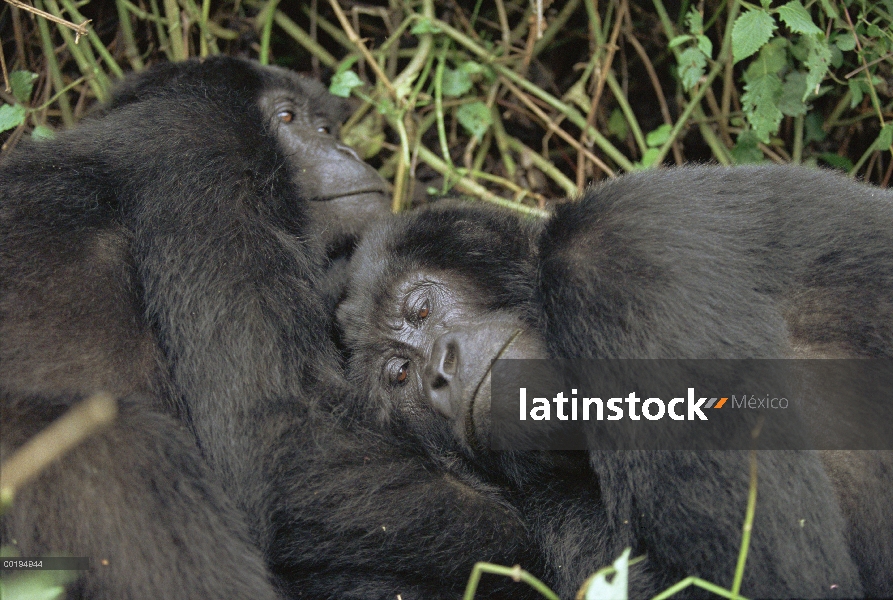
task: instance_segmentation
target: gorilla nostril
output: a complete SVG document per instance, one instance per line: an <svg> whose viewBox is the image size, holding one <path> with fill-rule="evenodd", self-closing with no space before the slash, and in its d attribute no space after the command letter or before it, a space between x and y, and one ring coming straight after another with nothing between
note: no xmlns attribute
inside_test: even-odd
<svg viewBox="0 0 893 600"><path fill-rule="evenodd" d="M449 381L440 374L436 375L431 383L432 390L439 390L449 386Z"/></svg>

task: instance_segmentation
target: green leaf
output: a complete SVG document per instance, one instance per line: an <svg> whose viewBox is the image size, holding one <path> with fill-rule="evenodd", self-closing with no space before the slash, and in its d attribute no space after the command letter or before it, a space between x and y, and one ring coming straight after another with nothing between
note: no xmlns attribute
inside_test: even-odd
<svg viewBox="0 0 893 600"><path fill-rule="evenodd" d="M455 70L445 67L443 75L442 90L443 94L447 96L458 97L463 95L469 91L472 86L472 82L467 72L461 69Z"/></svg>
<svg viewBox="0 0 893 600"><path fill-rule="evenodd" d="M823 38L810 36L805 38L807 44L808 52L805 64L808 69L808 73L806 79L806 88L803 95L804 102L810 94L816 93L819 85L827 73L831 62L831 51L828 42Z"/></svg>
<svg viewBox="0 0 893 600"><path fill-rule="evenodd" d="M33 88L33 82L39 76L35 73L27 71L13 71L9 76L9 82L13 95L20 103L25 104L30 100Z"/></svg>
<svg viewBox="0 0 893 600"><path fill-rule="evenodd" d="M832 67L836 69L841 67L843 63L843 54L838 47L834 44L829 46L831 52L831 56L830 63Z"/></svg>
<svg viewBox="0 0 893 600"><path fill-rule="evenodd" d="M669 42L668 47L671 49L687 42L692 39L692 35L681 35L675 37Z"/></svg>
<svg viewBox="0 0 893 600"><path fill-rule="evenodd" d="M608 120L607 126L609 132L621 141L626 139L629 131L628 123L624 114L619 108L614 108Z"/></svg>
<svg viewBox="0 0 893 600"><path fill-rule="evenodd" d="M629 562L630 548L626 548L611 567L602 569L597 572L584 583L586 590L584 600L627 600L628 596ZM609 582L607 578L608 574L613 572L613 579Z"/></svg>
<svg viewBox="0 0 893 600"><path fill-rule="evenodd" d="M862 102L864 95L864 93L868 91L868 87L864 79L860 79L853 78L848 81L848 87L851 94L850 108L853 108Z"/></svg>
<svg viewBox="0 0 893 600"><path fill-rule="evenodd" d="M751 9L739 16L734 23L732 31L732 45L734 62L737 62L754 54L771 38L776 26L775 22L772 16L764 10L757 10Z"/></svg>
<svg viewBox="0 0 893 600"><path fill-rule="evenodd" d="M778 108L784 114L790 116L806 115L807 111L807 107L804 101L805 95L807 77L804 73L795 71L788 74L785 79L782 89L782 93L778 103Z"/></svg>
<svg viewBox="0 0 893 600"><path fill-rule="evenodd" d="M657 148L649 148L643 155L641 161L635 166L645 168L649 168L655 164L660 153L660 150Z"/></svg>
<svg viewBox="0 0 893 600"><path fill-rule="evenodd" d="M736 144L731 151L732 158L735 164L746 164L763 162L764 158L763 154L759 147L757 138L751 130L744 130L739 135L737 139Z"/></svg>
<svg viewBox="0 0 893 600"><path fill-rule="evenodd" d="M775 74L788 67L788 60L786 50L788 43L786 39L781 37L777 37L773 39L761 49L759 56L752 61L744 73L743 79L745 83L771 73Z"/></svg>
<svg viewBox="0 0 893 600"><path fill-rule="evenodd" d="M650 147L657 147L661 146L669 140L672 127L670 124L663 124L646 135L646 144Z"/></svg>
<svg viewBox="0 0 893 600"><path fill-rule="evenodd" d="M808 35L820 35L824 32L813 22L809 13L798 0L793 0L778 8L778 13L779 17L787 26L792 32Z"/></svg>
<svg viewBox="0 0 893 600"><path fill-rule="evenodd" d="M43 125L37 125L32 131L30 136L34 139L38 139L42 140L47 139L55 139L55 132L50 128Z"/></svg>
<svg viewBox="0 0 893 600"><path fill-rule="evenodd" d="M15 128L22 124L24 122L26 111L25 107L19 104L11 105L5 104L0 107L0 132Z"/></svg>
<svg viewBox="0 0 893 600"><path fill-rule="evenodd" d="M701 14L696 9L692 8L689 12L686 18L690 32L695 35L703 33L703 19Z"/></svg>
<svg viewBox="0 0 893 600"><path fill-rule="evenodd" d="M349 97L353 88L363 85L363 82L355 72L348 70L333 76L328 90L334 95L341 97Z"/></svg>
<svg viewBox="0 0 893 600"><path fill-rule="evenodd" d="M700 35L696 37L698 47L701 51L706 57L711 57L713 47L712 42L706 35Z"/></svg>
<svg viewBox="0 0 893 600"><path fill-rule="evenodd" d="M838 15L836 8L832 4L830 0L820 0L820 3L827 17L832 20L835 20L839 18L839 13Z"/></svg>
<svg viewBox="0 0 893 600"><path fill-rule="evenodd" d="M490 110L484 102L474 102L473 103L463 104L457 111L457 117L461 125L471 134L479 139L482 138L492 123L492 116Z"/></svg>
<svg viewBox="0 0 893 600"><path fill-rule="evenodd" d="M851 160L844 156L842 156L829 152L818 154L818 158L834 168L849 172L854 166Z"/></svg>
<svg viewBox="0 0 893 600"><path fill-rule="evenodd" d="M704 76L706 64L706 59L703 53L697 48L691 47L682 52L679 57L679 62L678 73L683 85L683 88L687 91L691 90L700 80Z"/></svg>
<svg viewBox="0 0 893 600"><path fill-rule="evenodd" d="M881 130L877 138L874 142L872 147L876 150L883 151L888 150L893 143L893 123L887 123Z"/></svg>
<svg viewBox="0 0 893 600"><path fill-rule="evenodd" d="M414 35L419 35L433 33L440 33L440 28L435 25L430 19L424 18L420 18L411 29L410 32Z"/></svg>
<svg viewBox="0 0 893 600"><path fill-rule="evenodd" d="M835 44L841 51L845 52L852 51L856 46L856 41L854 37L849 33L845 33L837 36L835 40Z"/></svg>
<svg viewBox="0 0 893 600"><path fill-rule="evenodd" d="M741 96L742 107L754 133L761 142L768 143L770 134L776 133L783 116L777 105L782 93L782 83L779 77L774 73L770 73L755 79L744 85L745 93Z"/></svg>
<svg viewBox="0 0 893 600"><path fill-rule="evenodd" d="M460 65L459 69L469 75L484 74L488 73L488 67L479 63L472 61L465 61Z"/></svg>
<svg viewBox="0 0 893 600"><path fill-rule="evenodd" d="M804 144L808 144L815 141L820 142L826 139L828 134L823 128L823 115L817 111L813 111L808 114L804 120L804 127L805 131L804 140Z"/></svg>

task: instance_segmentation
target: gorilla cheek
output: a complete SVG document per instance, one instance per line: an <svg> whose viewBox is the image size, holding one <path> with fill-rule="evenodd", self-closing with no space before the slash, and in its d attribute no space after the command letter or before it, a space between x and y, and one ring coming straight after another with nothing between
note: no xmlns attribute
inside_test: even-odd
<svg viewBox="0 0 893 600"><path fill-rule="evenodd" d="M441 416L451 421L454 435L461 444L471 451L488 448L491 427L490 410L491 368L495 359L530 359L546 357L545 344L536 332L521 327L517 320L510 319L452 329L435 340L429 361L423 368L423 399Z"/></svg>

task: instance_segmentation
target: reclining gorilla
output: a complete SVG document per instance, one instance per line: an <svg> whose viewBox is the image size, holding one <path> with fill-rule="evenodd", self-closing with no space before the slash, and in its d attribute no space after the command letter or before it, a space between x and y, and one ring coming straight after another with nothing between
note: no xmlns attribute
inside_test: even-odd
<svg viewBox="0 0 893 600"><path fill-rule="evenodd" d="M337 314L350 358L348 376L367 402L360 407L397 435L410 439L444 469L461 472L469 487L489 491L496 484L525 518L546 565L546 579L562 597L570 597L593 566L608 564L626 545L648 558L632 575L635 598L692 574L730 586L736 563L748 487L748 452L730 451L590 452L588 477L571 453L493 453L479 434L489 428L489 374L494 358L544 357L659 358L893 357L893 192L854 183L829 173L788 167L682 168L629 175L590 190L581 202L562 205L545 224L526 222L509 213L485 207L445 203L388 222L366 234L352 260L348 293ZM893 595L893 462L889 452L837 453L759 451L760 489L742 593L750 597L844 597ZM835 481L830 483L822 459L830 460ZM833 487L844 500L845 524Z"/></svg>
<svg viewBox="0 0 893 600"><path fill-rule="evenodd" d="M55 140L25 144L0 165L0 446L4 459L76 401L98 390L121 397L119 420L108 430L91 438L17 492L12 509L2 517L2 545L14 544L23 556L62 555L90 557L92 568L69 591L69 598L275 598L286 587L305 597L436 597L444 582L479 556L499 558L521 546L526 532L508 505L485 515L455 482L375 433L341 427L334 406L347 396L330 330L328 261L338 259L371 216L387 211L383 181L332 135L344 107L318 84L276 68L221 57L155 67L123 82L101 113ZM462 561L445 559L458 539L481 552ZM450 510L456 521L444 522L439 510ZM422 497L438 508L410 501Z"/></svg>

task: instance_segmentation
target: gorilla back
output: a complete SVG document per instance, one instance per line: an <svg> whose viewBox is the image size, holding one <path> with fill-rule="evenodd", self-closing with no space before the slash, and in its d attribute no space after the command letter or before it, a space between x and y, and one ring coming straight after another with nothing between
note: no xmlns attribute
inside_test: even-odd
<svg viewBox="0 0 893 600"><path fill-rule="evenodd" d="M26 143L0 165L0 445L4 458L79 398L100 390L123 398L119 422L70 453L18 493L11 511L3 517L2 540L27 556L62 554L91 557L94 569L76 583L70 597L111 598L272 598L276 596L260 554L269 546L276 493L270 474L277 436L313 399L308 390L322 380L337 381L338 364L330 340L321 292L328 259L348 246L368 218L387 211L383 180L333 136L344 110L319 84L280 69L225 57L159 66L125 80L99 114L52 141Z"/></svg>
<svg viewBox="0 0 893 600"><path fill-rule="evenodd" d="M563 477L535 471L539 459L491 452L482 433L489 429L488 375L494 358L775 358L796 356L893 357L893 194L828 173L790 167L766 167L669 169L632 174L591 189L580 202L564 204L545 224L527 223L504 211L449 203L405 216L368 233L354 257L349 292L338 313L350 355L349 375L358 389L370 392L367 410L433 455L464 456L461 466L504 488L525 507L528 497ZM888 574L893 564L893 517L889 453L871 452L852 460L809 452L763 452L759 454L760 491L742 594L758 597L842 597L891 594ZM630 546L648 555L646 568L664 586L690 574L728 585L734 572L748 487L747 452L607 452L590 448L590 467L598 482L588 490L605 511L591 524L612 540L600 547ZM536 538L546 539L545 553L564 554L561 565L573 564L566 553L594 545L556 547L540 532L556 528L553 517L536 511L526 516ZM588 573L565 570L553 581L563 595L570 595ZM580 496L555 494L569 513L581 512ZM863 482L858 498L845 487L852 481ZM845 523L833 487L843 504Z"/></svg>

